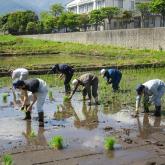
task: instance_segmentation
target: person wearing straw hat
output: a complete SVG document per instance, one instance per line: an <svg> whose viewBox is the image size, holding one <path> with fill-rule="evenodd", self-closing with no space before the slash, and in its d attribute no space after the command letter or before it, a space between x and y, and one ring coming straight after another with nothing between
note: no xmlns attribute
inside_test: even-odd
<svg viewBox="0 0 165 165"><path fill-rule="evenodd" d="M102 69L100 72L100 73L107 82L108 84L112 84L113 91L116 92L119 88L119 84L121 80L122 76L122 73L117 69L109 69L105 70L107 69Z"/></svg>
<svg viewBox="0 0 165 165"><path fill-rule="evenodd" d="M91 105L91 104L92 95L95 101L96 106L97 105L99 104L98 99L98 92L97 94L98 86L98 77L93 74L89 73L87 73L82 75L78 78L73 80L72 83L74 85L74 89L71 94L69 98L71 99L74 94L79 86L83 86L83 92L82 90L83 99L84 101L87 95L88 95L89 99L89 103L87 104Z"/></svg>
<svg viewBox="0 0 165 165"><path fill-rule="evenodd" d="M141 98L143 95L144 97L144 103L143 101L144 107L144 113L148 113L149 111L149 106L152 102L155 106L155 109L154 116L158 116L157 117L161 116L161 99L165 92L165 84L162 80L156 79L152 79L154 80L150 80L142 84L139 84L136 89L137 94L136 101L136 106L135 115L138 115L139 111L140 104Z"/></svg>

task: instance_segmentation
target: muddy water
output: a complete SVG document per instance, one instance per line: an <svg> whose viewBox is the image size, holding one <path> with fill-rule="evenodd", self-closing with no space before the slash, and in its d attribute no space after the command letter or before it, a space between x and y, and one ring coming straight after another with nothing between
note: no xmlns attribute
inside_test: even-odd
<svg viewBox="0 0 165 165"><path fill-rule="evenodd" d="M81 100L82 98L80 93L76 93L71 102L63 102L63 98L64 94L62 91L63 89L58 90L52 88L54 100L50 101L48 97L44 106L45 114L45 128L39 128L37 118L38 116L35 107L34 107L32 115L32 121L23 121L24 113L19 110L19 107L14 107L12 103L13 101L13 97L11 91L7 88L2 88L0 91L0 148L0 154L1 154L14 148L18 148L24 146L47 146L49 141L53 136L58 135L62 135L64 139L65 147L68 149L80 148L89 150L94 151L98 151L103 152L103 145L104 137L110 135L115 136L118 141L119 145L115 146L120 149L116 153L106 153L106 157L111 158L126 154L121 149L123 147L120 139L130 139L134 138L147 139L151 136L156 132L165 132L165 118L155 118L145 114L141 114L139 118L132 118L131 113L133 112L133 108L128 105L121 107L117 112L109 107L105 107L102 105L89 107L85 101L84 104ZM2 97L3 93L8 93L7 101L8 102L4 103ZM131 153L133 157L137 157L141 155L145 156L146 151L137 154ZM34 138L30 138L31 131L35 131L36 137Z"/></svg>

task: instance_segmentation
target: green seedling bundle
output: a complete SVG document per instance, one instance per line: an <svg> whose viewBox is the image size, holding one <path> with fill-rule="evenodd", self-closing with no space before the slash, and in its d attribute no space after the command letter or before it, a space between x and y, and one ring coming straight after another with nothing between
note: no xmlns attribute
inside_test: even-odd
<svg viewBox="0 0 165 165"><path fill-rule="evenodd" d="M29 135L29 138L35 138L36 136L36 134L34 130L32 130Z"/></svg>
<svg viewBox="0 0 165 165"><path fill-rule="evenodd" d="M6 154L6 156L5 154L2 158L2 165L13 165L13 159L11 155Z"/></svg>
<svg viewBox="0 0 165 165"><path fill-rule="evenodd" d="M106 137L104 140L104 148L107 150L114 150L114 146L116 142L116 139L113 137Z"/></svg>
<svg viewBox="0 0 165 165"><path fill-rule="evenodd" d="M49 143L49 146L53 149L62 149L63 147L63 137L61 136L54 136Z"/></svg>

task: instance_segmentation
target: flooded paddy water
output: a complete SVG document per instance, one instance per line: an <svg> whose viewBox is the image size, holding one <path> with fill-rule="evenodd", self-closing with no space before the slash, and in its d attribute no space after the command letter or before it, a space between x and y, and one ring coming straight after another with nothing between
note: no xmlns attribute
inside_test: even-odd
<svg viewBox="0 0 165 165"><path fill-rule="evenodd" d="M165 134L164 97L163 100L163 114L161 118L151 116L151 113L147 114L140 114L139 118L134 118L130 115L134 112L135 96L135 88L137 83L143 82L153 78L158 78L165 80L164 73L165 69L150 69L145 70L132 70L123 71L123 78L121 84L121 91L115 94L111 92L111 87L106 85L100 76L99 95L101 105L95 106L88 106L86 102L81 101L82 97L80 92L77 92L73 97L72 102L64 102L63 98L65 94L61 82L56 82L52 75L48 76L39 76L49 83L49 91L52 91L54 100L50 100L48 96L44 105L45 119L45 128L39 128L37 119L38 115L34 106L31 122L22 120L24 117L24 112L20 112L19 107L13 107L13 97L9 87L10 85L8 78L1 78L0 99L0 154L1 156L7 153L11 154L16 165L59 164L59 165L64 164L75 165L79 164L86 165L100 164L129 165L158 164L162 165L165 164ZM51 138L56 135L61 135L64 140L64 150L51 150L48 144ZM104 138L108 136L112 136L116 138L115 150L107 152L104 148ZM2 96L6 92L8 95L5 103ZM34 132L35 137L30 137L31 132ZM58 83L60 87L56 87ZM151 106L151 111L154 109Z"/></svg>

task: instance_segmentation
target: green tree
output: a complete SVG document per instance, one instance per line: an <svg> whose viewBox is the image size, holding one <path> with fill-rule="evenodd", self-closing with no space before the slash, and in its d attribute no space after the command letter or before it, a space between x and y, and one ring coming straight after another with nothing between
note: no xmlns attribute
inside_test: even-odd
<svg viewBox="0 0 165 165"><path fill-rule="evenodd" d="M66 33L67 31L67 25L65 20L67 19L67 12L63 12L60 16L57 22L57 25L58 29L65 29Z"/></svg>
<svg viewBox="0 0 165 165"><path fill-rule="evenodd" d="M53 16L54 15L56 17L61 15L64 10L64 7L60 4L53 4L50 8L50 10Z"/></svg>
<svg viewBox="0 0 165 165"><path fill-rule="evenodd" d="M147 17L150 13L150 3L137 3L136 6L137 10L140 12L141 16L141 28L144 27L144 21L145 17Z"/></svg>
<svg viewBox="0 0 165 165"><path fill-rule="evenodd" d="M43 31L44 33L48 33L52 32L55 27L55 17L48 12L43 12L40 14L40 18L44 28L43 27L44 30Z"/></svg>
<svg viewBox="0 0 165 165"><path fill-rule="evenodd" d="M78 14L78 19L79 27L84 29L85 32L87 29L87 27L89 23L89 15L87 14L80 14L79 16Z"/></svg>
<svg viewBox="0 0 165 165"><path fill-rule="evenodd" d="M37 32L37 24L34 22L30 22L27 24L26 31L28 34L36 34Z"/></svg>
<svg viewBox="0 0 165 165"><path fill-rule="evenodd" d="M162 21L161 25L164 26L165 26L165 0L152 0L151 5L150 3L151 11L154 13L161 14L162 16Z"/></svg>
<svg viewBox="0 0 165 165"><path fill-rule="evenodd" d="M78 18L78 14L73 13L71 12L67 12L67 16L65 22L66 26L68 27L70 31L77 31L77 28L79 24Z"/></svg>
<svg viewBox="0 0 165 165"><path fill-rule="evenodd" d="M30 22L37 22L38 20L38 16L32 11L20 11L16 12L9 14L7 21L8 29L9 33L14 34L21 34L26 33L26 27L29 21Z"/></svg>
<svg viewBox="0 0 165 165"><path fill-rule="evenodd" d="M131 21L132 16L133 18L133 12L131 11L125 10L124 12L123 10L122 17L123 21L127 29L127 26Z"/></svg>
<svg viewBox="0 0 165 165"><path fill-rule="evenodd" d="M103 22L104 18L105 18L101 12L101 10L99 9L95 9L97 10L92 10L90 13L90 23L94 24L96 32L98 29L98 25L101 25Z"/></svg>
<svg viewBox="0 0 165 165"><path fill-rule="evenodd" d="M109 25L109 30L110 28L111 20L120 13L120 9L117 7L104 7L106 8L101 8L101 12L103 17L106 19L108 19Z"/></svg>

